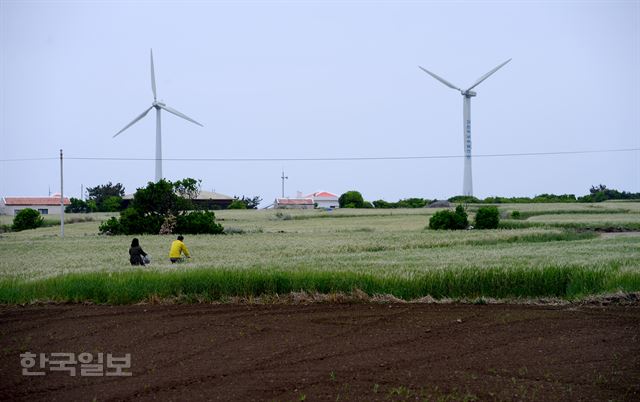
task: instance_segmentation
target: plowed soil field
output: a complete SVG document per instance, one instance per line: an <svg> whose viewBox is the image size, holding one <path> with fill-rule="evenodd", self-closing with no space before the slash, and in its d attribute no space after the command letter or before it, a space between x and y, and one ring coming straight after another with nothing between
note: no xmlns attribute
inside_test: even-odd
<svg viewBox="0 0 640 402"><path fill-rule="evenodd" d="M538 401L595 400L640 400L640 308L636 306L564 306L358 303L350 304L268 305L146 305L122 306L60 305L0 307L0 400L48 401L163 400L186 401L212 400L231 401L272 400L288 401L453 400L525 400ZM23 376L20 353L55 353L131 355L131 376L74 376L45 367L43 376Z"/></svg>

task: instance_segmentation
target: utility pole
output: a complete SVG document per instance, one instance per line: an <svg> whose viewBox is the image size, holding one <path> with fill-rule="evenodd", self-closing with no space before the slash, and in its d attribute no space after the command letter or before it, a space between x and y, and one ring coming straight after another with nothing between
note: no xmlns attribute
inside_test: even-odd
<svg viewBox="0 0 640 402"><path fill-rule="evenodd" d="M64 238L64 204L63 177L63 151L64 150L60 149L60 181L61 185L60 192L60 226L61 228L60 237Z"/></svg>
<svg viewBox="0 0 640 402"><path fill-rule="evenodd" d="M283 169L281 178L282 180L282 198L286 197L285 196L285 179L289 179L287 178L289 177L284 175L284 171Z"/></svg>

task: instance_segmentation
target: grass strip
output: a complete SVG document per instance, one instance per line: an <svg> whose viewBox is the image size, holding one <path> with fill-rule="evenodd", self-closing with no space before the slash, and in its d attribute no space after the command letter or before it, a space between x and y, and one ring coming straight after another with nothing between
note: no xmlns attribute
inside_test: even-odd
<svg viewBox="0 0 640 402"><path fill-rule="evenodd" d="M615 209L611 209L586 209L564 210L549 210L527 211L519 211L519 220L524 220L531 217L535 216L546 215L563 215L568 214L591 215L597 215L620 214L628 214L632 211L628 209L620 209L622 208Z"/></svg>
<svg viewBox="0 0 640 402"><path fill-rule="evenodd" d="M515 220L509 219L511 220L501 220L499 224L499 229L514 229L537 228L560 228L569 230L584 231L611 232L617 232L640 231L640 223L636 222L610 223L605 222L599 223L584 223L568 222L562 223L534 222Z"/></svg>
<svg viewBox="0 0 640 402"><path fill-rule="evenodd" d="M621 272L618 266L602 268L568 266L533 269L475 268L436 270L411 277L385 277L347 272L307 271L279 271L274 269L256 268L245 270L194 269L163 272L137 270L129 272L68 274L36 281L12 280L0 280L0 304L19 304L38 301L73 302L86 302L116 304L129 304L157 298L176 298L182 301L223 301L231 297L255 297L267 295L279 295L302 291L328 294L360 290L371 296L378 294L388 294L406 300L429 296L436 299L447 298L455 299L484 297L491 298L527 298L550 297L573 299L610 292L621 291L629 292L640 291L640 272Z"/></svg>

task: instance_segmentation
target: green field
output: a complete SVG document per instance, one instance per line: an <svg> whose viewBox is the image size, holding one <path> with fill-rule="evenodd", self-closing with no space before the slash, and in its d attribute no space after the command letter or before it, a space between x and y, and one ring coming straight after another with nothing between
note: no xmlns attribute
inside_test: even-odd
<svg viewBox="0 0 640 402"><path fill-rule="evenodd" d="M168 261L168 248L174 236L139 236L141 245L152 258L151 266L144 268L129 266L128 252L131 236L107 237L98 234L98 225L108 214L92 215L93 221L65 224L65 238L59 238L60 226L0 234L0 303L21 303L40 299L128 303L154 298L176 298L186 300L224 300L234 296L247 297L303 291L328 293L361 290L371 295L387 293L407 300L428 296L439 298L521 298L554 297L573 299L593 294L619 291L640 291L640 237L633 232L640 230L640 202L606 202L597 204L503 204L498 207L505 218L517 209L525 219L503 219L504 226L512 229L452 231L432 231L425 228L434 209L377 209L321 211L253 210L217 211L216 215L228 234L187 236L185 240L194 257L187 264L173 265ZM627 231L625 235L601 235L600 230ZM10 224L10 217L1 217L0 224ZM86 215L70 215L66 217L73 221ZM477 206L469 206L471 218Z"/></svg>

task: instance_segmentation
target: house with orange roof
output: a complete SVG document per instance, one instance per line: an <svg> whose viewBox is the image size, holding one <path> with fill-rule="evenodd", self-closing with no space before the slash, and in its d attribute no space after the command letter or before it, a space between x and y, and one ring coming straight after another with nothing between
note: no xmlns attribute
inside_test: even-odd
<svg viewBox="0 0 640 402"><path fill-rule="evenodd" d="M19 197L15 196L9 196L0 198L0 215L15 215L23 209L30 208L39 211L42 215L55 214L60 214L60 193L49 196L42 197L24 196ZM70 205L70 200L66 197L63 198L63 203L65 207Z"/></svg>
<svg viewBox="0 0 640 402"><path fill-rule="evenodd" d="M327 208L332 209L339 208L339 197L332 193L325 191L320 191L312 193L306 196L306 198L311 198L315 204L316 208Z"/></svg>

